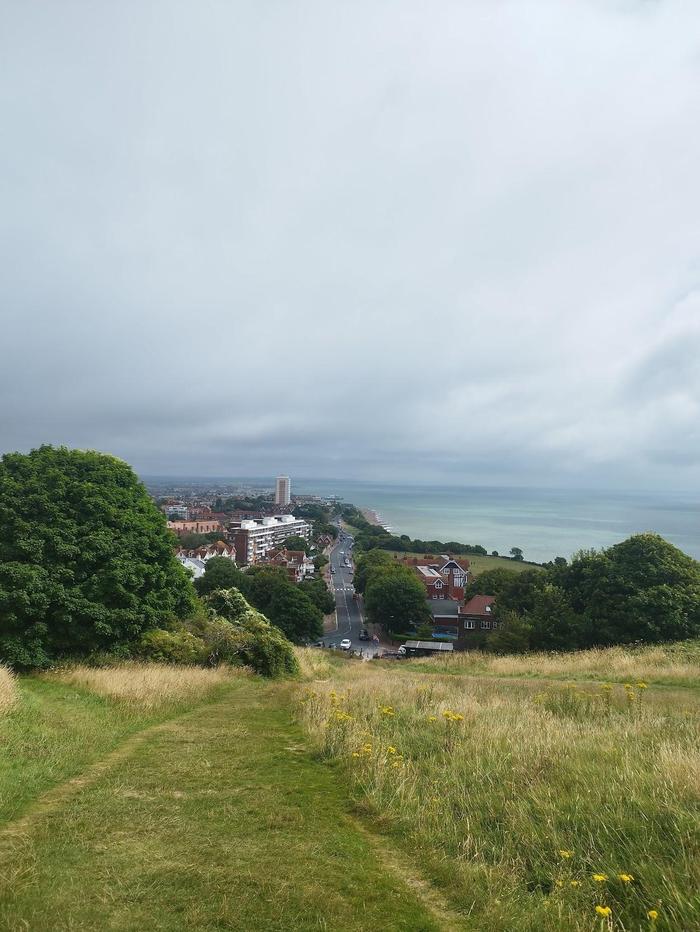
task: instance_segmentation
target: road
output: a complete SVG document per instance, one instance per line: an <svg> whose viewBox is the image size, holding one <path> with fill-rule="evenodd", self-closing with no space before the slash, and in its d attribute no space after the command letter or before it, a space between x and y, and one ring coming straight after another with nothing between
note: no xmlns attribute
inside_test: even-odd
<svg viewBox="0 0 700 932"><path fill-rule="evenodd" d="M353 540L347 533L342 531L329 555L330 565L330 584L335 597L337 629L326 633L323 640L326 646L333 643L337 645L345 638L350 638L353 651L363 651L364 656L371 657L380 650L379 645L370 641L362 641L358 638L365 623L362 614L360 601L354 599L352 547ZM346 566L346 561L350 563L350 567Z"/></svg>

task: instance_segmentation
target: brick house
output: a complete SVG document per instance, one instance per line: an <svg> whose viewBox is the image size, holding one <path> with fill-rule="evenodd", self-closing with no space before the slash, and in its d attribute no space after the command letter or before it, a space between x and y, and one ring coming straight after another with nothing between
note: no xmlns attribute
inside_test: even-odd
<svg viewBox="0 0 700 932"><path fill-rule="evenodd" d="M479 643L485 635L498 627L498 621L494 618L495 606L495 597L490 595L475 595L465 604L460 606L458 614L458 643L461 648L469 647L470 642Z"/></svg>
<svg viewBox="0 0 700 932"><path fill-rule="evenodd" d="M469 561L446 557L438 560L411 558L400 561L414 570L426 589L428 600L438 600L445 599L463 601L468 578Z"/></svg>

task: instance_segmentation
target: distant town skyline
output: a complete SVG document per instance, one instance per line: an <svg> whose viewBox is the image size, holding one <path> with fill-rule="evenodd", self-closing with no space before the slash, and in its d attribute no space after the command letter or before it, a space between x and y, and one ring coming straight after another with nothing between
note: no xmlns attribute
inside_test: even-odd
<svg viewBox="0 0 700 932"><path fill-rule="evenodd" d="M686 2L456 2L261 4L222 3L52 4L5 4L0 49L7 92L2 98L0 265L3 283L0 443L4 452L51 443L106 451L129 461L140 474L268 474L387 482L679 489L700 487L700 71L700 5Z"/></svg>

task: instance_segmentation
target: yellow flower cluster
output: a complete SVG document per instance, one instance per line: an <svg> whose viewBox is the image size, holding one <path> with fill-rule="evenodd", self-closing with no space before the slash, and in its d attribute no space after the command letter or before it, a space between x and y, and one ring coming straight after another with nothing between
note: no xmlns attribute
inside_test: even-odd
<svg viewBox="0 0 700 932"><path fill-rule="evenodd" d="M599 883L605 883L608 879L607 875L599 873L595 873L591 876L593 880Z"/></svg>
<svg viewBox="0 0 700 932"><path fill-rule="evenodd" d="M393 707L387 706L381 708L381 713L386 716L390 717L395 715L395 711Z"/></svg>
<svg viewBox="0 0 700 932"><path fill-rule="evenodd" d="M333 713L333 719L336 721L343 722L352 720L352 715L344 711L339 709L335 709Z"/></svg>
<svg viewBox="0 0 700 932"><path fill-rule="evenodd" d="M598 905L595 908L596 913L602 917L606 918L610 916L612 912L611 907Z"/></svg>
<svg viewBox="0 0 700 932"><path fill-rule="evenodd" d="M571 858L572 857L574 852L570 850L563 849L559 849L559 854L562 858L567 859Z"/></svg>
<svg viewBox="0 0 700 932"><path fill-rule="evenodd" d="M617 876L619 880L626 884L630 883L634 880L634 876L630 874L626 873L619 873Z"/></svg>
<svg viewBox="0 0 700 932"><path fill-rule="evenodd" d="M454 712L450 710L445 710L442 714L445 719L450 722L459 722L463 721L464 717L462 714Z"/></svg>
<svg viewBox="0 0 700 932"><path fill-rule="evenodd" d="M647 916L651 922L655 922L659 915L658 911L654 909L650 909L647 913Z"/></svg>

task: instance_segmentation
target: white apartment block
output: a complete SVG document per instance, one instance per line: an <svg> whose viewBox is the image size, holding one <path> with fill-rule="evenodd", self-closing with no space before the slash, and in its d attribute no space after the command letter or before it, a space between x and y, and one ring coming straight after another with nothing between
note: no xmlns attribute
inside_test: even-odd
<svg viewBox="0 0 700 932"><path fill-rule="evenodd" d="M282 515L255 520L242 519L233 521L229 526L229 533L235 545L237 561L242 564L253 564L265 557L270 550L281 547L286 539L293 536L300 536L308 543L311 538L311 524L288 514Z"/></svg>

